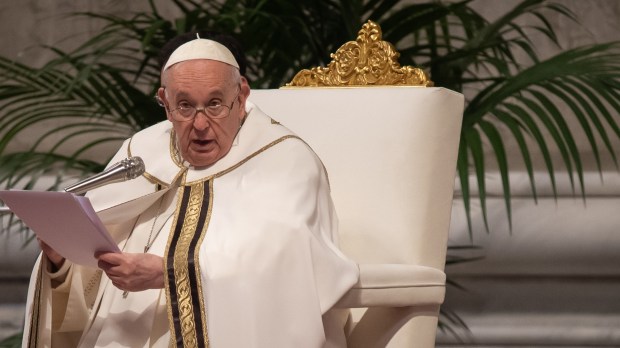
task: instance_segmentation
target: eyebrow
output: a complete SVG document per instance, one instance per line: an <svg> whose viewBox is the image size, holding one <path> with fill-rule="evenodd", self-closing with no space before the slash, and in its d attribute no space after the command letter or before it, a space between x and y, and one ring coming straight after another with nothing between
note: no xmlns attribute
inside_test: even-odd
<svg viewBox="0 0 620 348"><path fill-rule="evenodd" d="M210 95L210 99L219 98L223 98L225 95L224 91L220 89L218 89L213 91ZM175 96L177 100L178 99L188 98L190 97L190 93L186 91L178 91Z"/></svg>
<svg viewBox="0 0 620 348"><path fill-rule="evenodd" d="M177 93L173 96L177 99L190 97L189 96L189 93L182 91Z"/></svg>

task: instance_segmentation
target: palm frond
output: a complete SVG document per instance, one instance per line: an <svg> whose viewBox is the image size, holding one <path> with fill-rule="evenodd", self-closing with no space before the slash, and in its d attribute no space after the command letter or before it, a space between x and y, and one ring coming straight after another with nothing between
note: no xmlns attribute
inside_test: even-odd
<svg viewBox="0 0 620 348"><path fill-rule="evenodd" d="M63 145L75 138L79 138L82 145L73 154L78 155L103 143L113 141L117 142L126 138L146 123L140 117L135 117L136 101L142 101L145 105L147 98L119 74L103 65L88 68L79 60L63 55L53 64L49 64L39 69L27 67L0 57L0 70L4 72L3 86L0 90L0 111L4 115L0 121L0 158L5 169L10 168L16 157L24 159L24 153L17 157L13 154L6 154L6 147L15 139L25 136L34 124L46 125L43 132L34 140L31 149L34 153L42 150L45 142L49 156L45 160L31 162L23 167L15 167L14 176L3 176L1 182L9 186L22 179L24 168L36 172L45 172L57 162L63 163L63 168L72 164L78 165L81 160L68 160L62 149ZM153 101L151 108L142 106L142 110L152 111L157 110ZM100 168L108 158L101 158L101 162L95 167Z"/></svg>
<svg viewBox="0 0 620 348"><path fill-rule="evenodd" d="M548 148L540 133L534 130L541 126L549 133L554 144L560 151L565 166L573 184L573 173L577 175L581 194L585 198L583 175L584 170L579 149L576 144L575 135L568 125L567 116L559 111L559 104L565 105L577 121L591 148L598 170L602 170L599 145L596 140L601 140L617 166L617 159L608 128L616 138L619 134L618 122L611 111L620 104L618 89L618 82L620 78L620 43L609 43L582 47L566 51L521 71L514 75L491 84L475 96L466 107L463 129L468 129L480 124L489 117L494 115L496 120L514 129L515 125L513 121L517 119L523 121L523 128L533 132L542 153L550 176L555 176L548 153ZM529 150L521 145L521 150L525 157L529 157ZM509 187L504 186L505 197L510 197ZM551 180L555 191L555 181ZM553 102L549 96L556 97ZM499 149L495 148L496 155Z"/></svg>
<svg viewBox="0 0 620 348"><path fill-rule="evenodd" d="M39 70L0 57L0 158L4 158L8 144L36 124L59 122L33 142L32 150L39 153L51 148L50 158L64 163L62 150L70 140L89 138L74 154L81 155L107 141L116 141L163 118L163 114L151 98L158 85L157 50L171 37L190 30L206 28L234 33L244 46L249 57L248 70L253 87L278 87L290 80L298 70L328 63L329 55L345 42L353 39L362 22L371 19L382 25L384 39L394 44L401 53L401 63L416 65L429 70L436 85L460 91L472 91L466 106L457 168L470 229L469 171L474 170L486 229L486 190L484 174L489 168L481 155L488 144L495 156L510 217L509 161L505 156L505 139L499 136L499 126L505 127L517 145L529 178L533 198L537 199L532 152L540 152L554 192L557 196L555 175L558 166L552 162L551 150L556 147L574 190L577 185L584 198L583 161L575 139L576 131L584 133L598 167L602 171L602 151L609 152L617 167L617 155L612 144L620 135L616 111L620 109L620 44L613 43L580 47L541 61L530 38L532 32L537 32L557 46L560 38L546 15L552 12L576 22L578 17L564 5L544 0L523 0L494 21L489 21L470 6L473 1L406 3L399 0L328 0L272 1L260 0L226 1L173 0L179 14L178 18L166 18L150 0L150 11L121 15L87 12L76 14L105 23L102 30L69 53L49 47L57 56ZM566 117L574 117L580 129L570 129ZM571 116L564 115L560 110L569 108ZM53 139L63 133L65 139ZM518 58L524 54L529 61Z"/></svg>

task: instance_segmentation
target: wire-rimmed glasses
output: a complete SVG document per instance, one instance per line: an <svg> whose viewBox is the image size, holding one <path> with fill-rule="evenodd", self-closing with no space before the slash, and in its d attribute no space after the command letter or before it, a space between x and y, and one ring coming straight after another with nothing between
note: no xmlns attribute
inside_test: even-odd
<svg viewBox="0 0 620 348"><path fill-rule="evenodd" d="M185 101L179 103L176 109L170 110L171 116L174 120L184 122L193 120L199 111L202 111L209 119L219 119L226 118L230 113L234 104L238 97L240 92L240 88L233 100L228 106L218 101L215 101L208 105L198 108L190 103ZM160 106L165 106L164 102L157 95L155 98Z"/></svg>

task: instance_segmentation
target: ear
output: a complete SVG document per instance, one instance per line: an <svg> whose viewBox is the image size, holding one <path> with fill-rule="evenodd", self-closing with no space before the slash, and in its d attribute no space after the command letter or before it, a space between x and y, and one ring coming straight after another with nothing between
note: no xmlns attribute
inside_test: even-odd
<svg viewBox="0 0 620 348"><path fill-rule="evenodd" d="M250 94L250 87L248 82L246 78L242 76L243 77L240 77L241 81L240 82L239 103L240 107L245 111L246 103L247 100ZM241 114L245 114L245 112L244 112Z"/></svg>
<svg viewBox="0 0 620 348"><path fill-rule="evenodd" d="M164 107L166 112L167 119L172 122L172 119L169 111L169 107L167 103L167 99L165 97L165 89L164 87L160 87L156 93L157 97L157 101L159 105Z"/></svg>

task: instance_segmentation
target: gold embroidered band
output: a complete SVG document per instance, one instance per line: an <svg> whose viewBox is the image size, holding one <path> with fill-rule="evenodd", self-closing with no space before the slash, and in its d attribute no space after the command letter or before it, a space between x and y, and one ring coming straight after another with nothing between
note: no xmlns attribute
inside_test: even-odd
<svg viewBox="0 0 620 348"><path fill-rule="evenodd" d="M207 320L202 289L200 267L198 261L199 250L210 220L212 195L212 181L207 181L188 186L180 187L179 198L173 230L168 241L165 257L167 270L165 283L171 336L171 346L191 348L196 347L208 347Z"/></svg>

